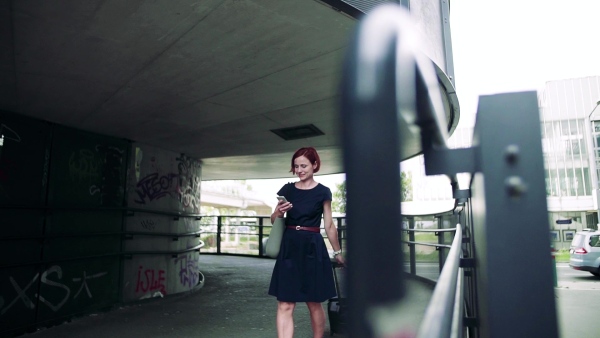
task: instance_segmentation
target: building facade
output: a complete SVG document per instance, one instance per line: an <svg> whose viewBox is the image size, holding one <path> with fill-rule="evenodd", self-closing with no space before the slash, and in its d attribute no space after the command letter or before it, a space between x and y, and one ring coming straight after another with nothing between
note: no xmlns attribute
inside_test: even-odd
<svg viewBox="0 0 600 338"><path fill-rule="evenodd" d="M567 247L574 231L586 228L598 229L598 168L600 168L600 109L597 109L600 98L600 76L593 76L547 82L543 90L539 91L542 143L544 155L546 188L551 236L559 248Z"/></svg>

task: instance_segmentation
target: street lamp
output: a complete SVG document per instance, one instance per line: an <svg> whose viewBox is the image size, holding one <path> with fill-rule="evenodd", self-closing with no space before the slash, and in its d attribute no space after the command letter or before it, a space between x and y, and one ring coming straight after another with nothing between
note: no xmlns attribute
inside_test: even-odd
<svg viewBox="0 0 600 338"><path fill-rule="evenodd" d="M593 122L596 121L591 119L591 116L600 105L600 99L596 104L592 110L587 116L584 122L590 124L590 136L588 139L588 155L590 174L592 183L593 191L593 197L595 208L596 206L598 220L600 221L600 192L598 184L598 174L596 164L596 151L595 147L594 136L595 130ZM596 226L598 229L598 224Z"/></svg>

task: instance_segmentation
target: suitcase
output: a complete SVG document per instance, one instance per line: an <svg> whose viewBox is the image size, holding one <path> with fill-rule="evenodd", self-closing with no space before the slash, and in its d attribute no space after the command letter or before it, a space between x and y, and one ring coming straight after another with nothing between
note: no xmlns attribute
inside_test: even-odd
<svg viewBox="0 0 600 338"><path fill-rule="evenodd" d="M340 287L339 277L338 275L344 268L336 263L333 263L333 273L337 296L328 300L327 306L330 330L330 335L332 336L337 333L343 334L347 332L347 315L348 317L347 303L346 299L342 293Z"/></svg>

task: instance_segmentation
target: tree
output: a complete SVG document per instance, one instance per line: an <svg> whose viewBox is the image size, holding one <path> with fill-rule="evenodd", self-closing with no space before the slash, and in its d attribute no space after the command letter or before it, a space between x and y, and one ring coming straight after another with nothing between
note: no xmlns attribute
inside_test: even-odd
<svg viewBox="0 0 600 338"><path fill-rule="evenodd" d="M332 211L342 213L346 213L346 200L347 202L346 193L346 180L340 184L336 184L336 190L333 194ZM413 197L412 180L412 176L410 172L401 172L401 184L402 188L401 193L401 202L412 201Z"/></svg>
<svg viewBox="0 0 600 338"><path fill-rule="evenodd" d="M346 186L345 181L340 184L336 184L336 190L333 194L332 209L332 211L341 213L345 213L346 211Z"/></svg>
<svg viewBox="0 0 600 338"><path fill-rule="evenodd" d="M402 188L401 195L401 201L403 202L408 201L412 201L413 197L412 182L412 176L410 172L401 172L401 184Z"/></svg>

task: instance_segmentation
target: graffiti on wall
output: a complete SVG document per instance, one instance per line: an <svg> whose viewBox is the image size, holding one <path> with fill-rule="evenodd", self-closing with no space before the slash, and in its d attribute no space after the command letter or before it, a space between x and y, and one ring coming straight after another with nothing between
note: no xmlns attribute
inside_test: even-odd
<svg viewBox="0 0 600 338"><path fill-rule="evenodd" d="M177 172L162 173L154 171L144 176L141 175L141 159L143 154L140 148L136 148L135 171L137 182L135 189L137 195L133 202L140 204L148 204L166 197L174 198L185 208L189 209L194 212L199 212L200 207L201 165L199 161L183 155L176 158L177 164ZM157 170L155 166L151 164L150 169Z"/></svg>
<svg viewBox="0 0 600 338"><path fill-rule="evenodd" d="M192 288L198 284L199 280L199 275L198 260L194 259L194 255L188 254L175 258L174 261L175 265L179 267L180 284L184 286Z"/></svg>
<svg viewBox="0 0 600 338"><path fill-rule="evenodd" d="M19 134L8 126L4 124L0 124L0 157L3 149L9 142L9 141L14 142L21 143L21 138ZM7 181L10 179L8 173L2 168L0 168L0 183L3 181ZM16 163L3 159L3 167L6 168L10 167L13 168L16 166ZM2 186L0 185L0 191L2 191Z"/></svg>
<svg viewBox="0 0 600 338"><path fill-rule="evenodd" d="M139 266L138 270L135 293L161 292L164 295L166 295L165 274L165 270L160 269L144 268L143 266Z"/></svg>
<svg viewBox="0 0 600 338"><path fill-rule="evenodd" d="M19 134L14 130L7 125L5 124L0 124L0 146L4 146L4 142L11 141L13 141L19 143L21 142L21 138Z"/></svg>
<svg viewBox="0 0 600 338"><path fill-rule="evenodd" d="M49 268L40 275L38 272L26 285L20 284L11 276L9 278L10 283L15 293L14 299L5 301L4 296L0 296L0 316L5 314L9 310L16 304L20 302L28 309L32 310L35 309L35 302L27 295L27 291L34 286L39 278L41 283L61 290L55 290L62 293L62 298L57 302L52 303L42 295L34 294L34 299L38 298L41 303L49 307L52 311L56 312L66 304L69 299L75 299L81 296L83 290L89 299L93 298L88 281L105 276L108 272L102 272L89 274L84 270L81 277L72 278L68 285L63 283L62 278L63 274L62 267L55 265ZM78 289L71 298L72 290L69 285L74 286Z"/></svg>
<svg viewBox="0 0 600 338"><path fill-rule="evenodd" d="M136 186L136 192L139 197L133 201L139 204L146 204L146 202L151 202L167 196L172 196L177 192L176 179L178 174L171 173L160 176L157 172L144 177L140 180L138 182Z"/></svg>
<svg viewBox="0 0 600 338"><path fill-rule="evenodd" d="M98 144L92 149L79 149L70 153L68 164L69 175L72 181L78 182L89 183L88 189L90 196L100 195L101 199L101 205L109 204L113 201L119 201L122 197L122 179L121 175L124 158L124 150L113 146Z"/></svg>
<svg viewBox="0 0 600 338"><path fill-rule="evenodd" d="M143 229L151 231L154 231L156 228L156 224L154 220L152 219L143 219L139 221Z"/></svg>
<svg viewBox="0 0 600 338"><path fill-rule="evenodd" d="M200 199L201 177L201 167L200 162L185 155L182 155L176 159L178 161L179 179L179 195L180 201L184 207L189 208L195 211L200 211Z"/></svg>

